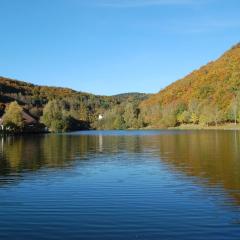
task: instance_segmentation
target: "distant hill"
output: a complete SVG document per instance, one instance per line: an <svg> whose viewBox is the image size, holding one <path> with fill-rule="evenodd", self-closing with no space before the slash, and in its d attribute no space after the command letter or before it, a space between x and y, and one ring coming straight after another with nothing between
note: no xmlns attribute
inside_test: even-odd
<svg viewBox="0 0 240 240"><path fill-rule="evenodd" d="M60 98L64 97L68 97L78 95L82 95L83 97L87 97L94 96L91 94L79 92L78 92L68 88L54 87L46 86L42 86L36 85L22 81L17 80L3 77L0 77L0 89L1 97L0 101L11 101L11 99L19 101L25 103L31 103L35 100L41 99L43 102L48 100L49 99L57 97Z"/></svg>
<svg viewBox="0 0 240 240"><path fill-rule="evenodd" d="M237 44L215 61L213 61L202 67L198 70L194 71L185 77L175 82L159 92L151 96L146 100L141 103L141 108L145 113L147 122L150 123L158 121L162 116L156 113L156 109L160 110L172 106L173 108L177 105L185 105L185 110L189 110L189 105L194 102L201 106L202 109L205 106L212 107L212 109L218 109L221 113L223 120L231 120L232 117L228 115L231 111L233 101L239 95L240 87L240 44Z"/></svg>
<svg viewBox="0 0 240 240"><path fill-rule="evenodd" d="M124 101L130 98L141 99L146 99L150 94L134 92L130 93L124 93L110 96L96 95L90 93L80 92L74 90L69 88L46 86L35 85L27 82L17 80L3 77L0 76L0 102L8 102L13 100L17 100L21 102L21 98L23 101L23 103L27 103L28 99L31 103L35 99L40 98L46 101L52 98L62 98L67 97L80 96L87 99L90 98L106 99L110 99L118 101Z"/></svg>
<svg viewBox="0 0 240 240"><path fill-rule="evenodd" d="M116 99L117 99L122 102L123 101L127 101L125 100L132 99L145 100L151 95L149 94L144 93L132 92L128 92L130 93L125 93L114 95L111 96Z"/></svg>

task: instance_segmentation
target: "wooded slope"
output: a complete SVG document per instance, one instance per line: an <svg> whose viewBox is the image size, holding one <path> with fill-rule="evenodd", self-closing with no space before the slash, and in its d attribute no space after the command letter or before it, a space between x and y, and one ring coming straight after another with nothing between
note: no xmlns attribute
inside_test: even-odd
<svg viewBox="0 0 240 240"><path fill-rule="evenodd" d="M239 92L240 88L240 44L237 44L215 61L209 63L198 70L194 71L185 77L173 83L158 93L150 97L141 103L141 109L146 112L147 111L146 121L151 123L151 118L153 119L159 117L154 109L160 108L164 108L168 106L184 105L188 107L194 100L199 105L210 105L218 109L224 116L226 119L232 105L233 100Z"/></svg>

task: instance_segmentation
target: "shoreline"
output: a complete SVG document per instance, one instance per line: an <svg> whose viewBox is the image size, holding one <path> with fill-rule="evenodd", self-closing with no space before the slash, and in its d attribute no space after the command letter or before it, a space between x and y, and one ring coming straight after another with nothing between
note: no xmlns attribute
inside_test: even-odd
<svg viewBox="0 0 240 240"><path fill-rule="evenodd" d="M236 124L231 123L230 124L226 124L215 126L207 126L192 124L186 124L175 127L171 127L167 129L178 130L226 130L239 131L240 129L240 124L234 125Z"/></svg>
<svg viewBox="0 0 240 240"><path fill-rule="evenodd" d="M192 124L186 124L175 127L170 127L166 128L162 127L157 127L149 126L144 128L134 129L133 128L127 129L95 129L79 130L63 132L61 133L66 133L82 131L122 131L120 130L127 131L133 131L140 130L138 131L145 130L215 130L234 131L240 131L240 124L234 125L236 124L230 123L232 124L225 124L217 126L207 126ZM51 133L55 134L54 132L46 131L38 131L40 132L35 131L29 132L30 131L22 132L6 132L0 131L0 136L6 136L15 135L15 136L32 135L53 134Z"/></svg>

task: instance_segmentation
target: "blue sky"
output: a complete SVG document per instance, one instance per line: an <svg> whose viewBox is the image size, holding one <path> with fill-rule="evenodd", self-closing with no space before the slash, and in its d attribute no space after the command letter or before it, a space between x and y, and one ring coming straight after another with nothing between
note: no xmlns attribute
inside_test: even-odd
<svg viewBox="0 0 240 240"><path fill-rule="evenodd" d="M157 92L172 82L184 76L193 70L208 62L217 58L233 45L240 41L240 0L234 0L20 0L0 0L0 75L43 85L60 86L70 87L77 90L107 95L133 91L146 92Z"/></svg>

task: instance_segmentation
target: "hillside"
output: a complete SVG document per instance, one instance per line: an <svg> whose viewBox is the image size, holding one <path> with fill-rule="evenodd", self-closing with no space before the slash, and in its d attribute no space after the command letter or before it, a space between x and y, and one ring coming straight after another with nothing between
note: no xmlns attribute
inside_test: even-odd
<svg viewBox="0 0 240 240"><path fill-rule="evenodd" d="M17 100L26 104L31 103L35 104L39 100L41 100L39 104L41 105L43 103L53 98L64 98L71 97L80 96L84 99L87 99L94 96L94 95L88 93L78 92L68 88L55 87L43 86L36 85L29 83L3 77L0 77L0 93L1 93L0 97L1 97L0 101L4 101L4 97L8 103L11 97L12 99ZM99 96L95 97L99 98Z"/></svg>
<svg viewBox="0 0 240 240"><path fill-rule="evenodd" d="M209 63L198 70L194 71L182 79L178 80L161 91L142 102L141 107L145 117L145 121L150 124L156 124L166 115L170 115L166 113L166 110L169 114L171 108L176 112L186 111L190 114L192 114L194 105L198 107L198 112L195 113L198 122L201 114L200 112L208 111L212 112L216 111L222 118L216 121L233 121L234 116L231 109L235 108L235 116L237 106L232 106L237 104L240 87L240 44L237 44L215 61ZM210 123L214 121L214 116L212 116L212 121L207 121ZM192 120L187 120L190 122L195 122ZM176 109L180 107L182 109Z"/></svg>
<svg viewBox="0 0 240 240"><path fill-rule="evenodd" d="M25 111L38 120L42 117L45 105L52 101L56 101L64 115L70 116L74 121L73 129L85 129L96 128L98 125L98 114L107 115L104 113L113 109L122 108L129 103L134 102L136 109L140 101L147 98L148 94L136 93L121 94L114 96L102 96L90 94L91 93L78 92L68 88L53 87L45 86L40 86L25 82L7 78L0 77L0 106L1 116L4 109L11 102L15 101L24 108Z"/></svg>
<svg viewBox="0 0 240 240"><path fill-rule="evenodd" d="M150 95L151 94L142 93L134 92L130 92L128 93L124 93L111 96L113 97L119 100L119 101L123 101L128 99L130 98L134 98L138 99L143 100L147 99Z"/></svg>
<svg viewBox="0 0 240 240"><path fill-rule="evenodd" d="M22 81L12 79L3 77L0 76L0 103L7 103L13 101L11 100L16 100L25 104L31 103L36 104L40 99L40 105L44 103L53 98L62 98L62 99L70 97L80 97L84 101L88 100L88 99L92 98L102 103L106 101L108 102L111 101L115 104L118 102L128 101L130 99L137 99L141 100L145 99L149 96L148 94L135 92L131 93L124 93L111 96L107 96L95 95L88 93L80 92L67 88L58 87L42 86L36 85Z"/></svg>

